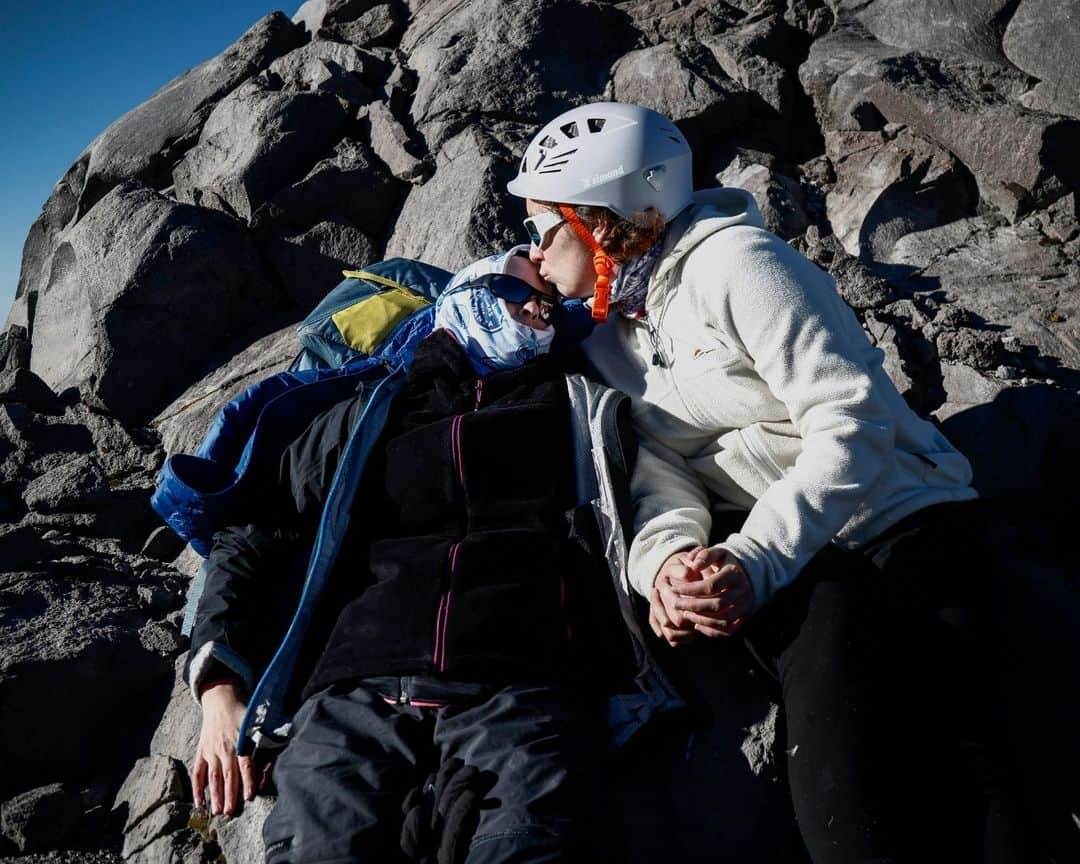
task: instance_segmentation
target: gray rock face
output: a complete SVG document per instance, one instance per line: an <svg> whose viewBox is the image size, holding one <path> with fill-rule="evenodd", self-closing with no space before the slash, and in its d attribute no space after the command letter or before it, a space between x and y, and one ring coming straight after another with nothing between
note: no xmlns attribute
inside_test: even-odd
<svg viewBox="0 0 1080 864"><path fill-rule="evenodd" d="M301 178L344 133L345 113L336 98L325 93L270 91L254 80L244 84L217 105L204 126L197 145L190 150L173 172L178 200L225 212L249 221L257 207L286 185Z"/></svg>
<svg viewBox="0 0 1080 864"><path fill-rule="evenodd" d="M839 16L853 14L879 41L906 51L928 52L937 56L959 53L994 60L1001 60L1001 37L1015 3L1008 0L896 0L831 0L830 4Z"/></svg>
<svg viewBox="0 0 1080 864"><path fill-rule="evenodd" d="M242 812L230 819L216 818L212 821L219 845L226 860L231 864L261 864L265 859L262 835L262 826L273 805L273 800L263 797L257 797L253 801L245 803Z"/></svg>
<svg viewBox="0 0 1080 864"><path fill-rule="evenodd" d="M620 16L605 14L605 6L580 0L525 0L511 4L490 0L462 3L458 0L431 0L418 8L400 44L419 80L412 104L412 118L433 152L477 115L537 124L574 104L601 98L609 70L616 58L632 46L633 32ZM580 51L566 39L567 34L588 34L589 51Z"/></svg>
<svg viewBox="0 0 1080 864"><path fill-rule="evenodd" d="M336 144L331 155L317 163L302 180L277 192L268 203L257 209L252 222L254 228L288 234L306 230L326 221L350 224L375 237L381 236L404 196L405 187L394 180L376 157L371 147L362 140L347 138Z"/></svg>
<svg viewBox="0 0 1080 864"><path fill-rule="evenodd" d="M387 104L380 102L375 102L370 106L368 116L371 128L371 141L374 151L395 177L405 182L420 182L427 172L422 150L400 121L396 118Z"/></svg>
<svg viewBox="0 0 1080 864"><path fill-rule="evenodd" d="M83 813L77 794L58 783L27 791L0 805L0 826L4 835L23 853L37 852L61 847L78 826Z"/></svg>
<svg viewBox="0 0 1080 864"><path fill-rule="evenodd" d="M427 183L412 190L407 198L386 249L386 256L416 258L452 270L491 252L512 245L516 239L513 227L525 217L521 202L505 194L505 184L514 176L517 160L486 132L473 128L461 133L443 146L437 157L435 174ZM453 232L447 231L442 220L432 218L432 214L447 214L459 228Z"/></svg>
<svg viewBox="0 0 1080 864"><path fill-rule="evenodd" d="M0 606L4 611L0 635L0 756L6 767L0 782L0 796L45 781L65 779L87 780L139 756L167 698L168 661L144 648L138 636L147 619L133 584L124 582L125 559L103 555L73 554L54 544L52 553L37 560L48 562L48 579L40 572L0 574ZM73 712L78 712L80 735L70 735Z"/></svg>
<svg viewBox="0 0 1080 864"><path fill-rule="evenodd" d="M722 185L745 189L753 195L761 213L767 229L786 239L796 237L805 231L810 221L805 210L805 197L799 182L764 165L737 157L717 178Z"/></svg>
<svg viewBox="0 0 1080 864"><path fill-rule="evenodd" d="M1030 372L1044 378L1080 368L1080 342L1076 329L1080 316L1080 296L1075 289L1080 282L1076 253L1067 245L1047 241L1031 220L1016 226L1006 225L987 217L977 217L906 236L898 241L889 255L889 262L901 266L893 277L916 290L942 290L949 299L964 306L988 324L1006 328L1018 344L1029 346L1033 355L1029 358Z"/></svg>
<svg viewBox="0 0 1080 864"><path fill-rule="evenodd" d="M85 185L80 200L80 213L85 213L114 186L125 180L137 179L159 190L170 185L171 167L178 157L193 144L208 113L217 101L283 54L298 46L302 40L302 30L294 25L279 11L260 20L222 54L191 70L168 84L147 101L112 124L88 149L90 156Z"/></svg>
<svg viewBox="0 0 1080 864"><path fill-rule="evenodd" d="M364 12L356 20L330 24L324 27L322 32L326 37L349 42L362 47L376 47L393 46L397 44L405 30L409 16L408 7L400 0L395 0L376 5Z"/></svg>
<svg viewBox="0 0 1080 864"><path fill-rule="evenodd" d="M703 118L716 130L731 129L745 116L746 104L743 90L724 74L708 52L699 50L689 53L670 43L663 44L631 52L623 56L612 70L612 95L614 100L643 105L664 114L677 122L693 118Z"/></svg>
<svg viewBox="0 0 1080 864"><path fill-rule="evenodd" d="M1080 88L1076 85L1080 77L1080 12L1070 3L1057 3L1052 0L1021 0L1009 22L1003 38L1003 50L1008 59L1021 69L1041 80L1026 103L1032 108L1080 117Z"/></svg>
<svg viewBox="0 0 1080 864"><path fill-rule="evenodd" d="M43 287L47 281L52 257L59 242L58 237L74 218L79 205L79 199L86 181L87 168L90 160L90 153L84 153L57 183L43 207L42 212L32 225L23 247L20 274L16 292L17 298L35 292Z"/></svg>
<svg viewBox="0 0 1080 864"><path fill-rule="evenodd" d="M282 284L286 286L290 296L297 308L311 309L334 287L342 280L342 271L359 269L380 259L379 248L369 236L349 223L324 221L302 233L282 239L260 240L260 245Z"/></svg>
<svg viewBox="0 0 1080 864"><path fill-rule="evenodd" d="M213 373L184 391L151 422L161 437L164 450L170 454L180 452L191 453L195 451L214 418L222 406L249 386L260 380L286 368L300 348L295 332L295 325L290 325L258 340L223 363Z"/></svg>
<svg viewBox="0 0 1080 864"><path fill-rule="evenodd" d="M812 99L821 129L829 131L878 129L884 124L880 114L870 101L866 92L880 77L880 60L900 55L901 51L878 42L858 22L846 21L812 43L806 61L798 68L798 76L804 90Z"/></svg>
<svg viewBox="0 0 1080 864"><path fill-rule="evenodd" d="M104 472L95 457L87 455L58 466L31 482L24 493L24 501L31 510L45 513L54 510L93 509L94 505L103 501L109 492Z"/></svg>
<svg viewBox="0 0 1080 864"><path fill-rule="evenodd" d="M837 181L827 196L827 214L834 232L848 253L869 260L884 260L893 244L906 234L948 223L974 214L978 193L974 180L953 155L910 130L888 127L882 132L831 132L826 135L826 150L837 176Z"/></svg>
<svg viewBox="0 0 1080 864"><path fill-rule="evenodd" d="M787 66L803 52L803 43L808 41L803 33L785 22L783 18L772 15L733 28L703 42L710 50L723 70L729 77L760 96L781 117L790 118L795 109L795 78Z"/></svg>
<svg viewBox="0 0 1080 864"><path fill-rule="evenodd" d="M274 61L267 70L267 79L289 91L317 91L331 94L352 105L365 104L373 98L372 86L385 76L385 65L378 58L351 45L333 41L317 40L300 47Z"/></svg>
<svg viewBox="0 0 1080 864"><path fill-rule="evenodd" d="M913 55L882 60L882 78L869 88L870 100L888 121L905 124L954 153L981 181L984 192L997 204L1003 196L1017 201L1013 216L1050 202L1080 184L1080 167L1073 156L1080 147L1080 121L1033 112L1006 103L1003 99L972 92L935 61Z"/></svg>
<svg viewBox="0 0 1080 864"><path fill-rule="evenodd" d="M55 390L81 385L119 418L129 421L152 415L207 359L203 353L252 325L278 299L259 266L253 246L240 225L226 217L170 201L149 189L129 185L116 188L73 228L54 259L50 284L37 300L31 369Z"/></svg>
<svg viewBox="0 0 1080 864"><path fill-rule="evenodd" d="M137 761L115 797L113 807L124 819L124 829L126 833L156 809L166 804L185 800L187 796L182 763L164 756L146 756Z"/></svg>

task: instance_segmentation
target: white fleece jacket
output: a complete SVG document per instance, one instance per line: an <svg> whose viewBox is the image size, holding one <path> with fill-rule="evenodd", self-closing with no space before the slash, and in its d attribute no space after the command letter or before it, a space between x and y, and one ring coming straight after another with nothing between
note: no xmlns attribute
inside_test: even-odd
<svg viewBox="0 0 1080 864"><path fill-rule="evenodd" d="M585 345L586 353L610 385L630 394L641 445L632 484L636 535L629 554L629 578L636 590L647 597L661 564L676 551L708 542L711 525L710 502L750 511L744 527L721 544L742 562L754 587L756 609L794 579L811 557L832 540L852 548L868 542L907 514L942 501L974 499L969 463L934 426L913 414L881 367L883 353L871 344L831 277L766 229L751 194L739 189L722 188L696 193L695 204L673 222L650 282L643 320L615 317L596 329Z"/></svg>

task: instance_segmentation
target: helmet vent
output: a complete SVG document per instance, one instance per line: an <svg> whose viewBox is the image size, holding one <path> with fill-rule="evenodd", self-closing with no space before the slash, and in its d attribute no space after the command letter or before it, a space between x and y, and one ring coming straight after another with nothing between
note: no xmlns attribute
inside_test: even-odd
<svg viewBox="0 0 1080 864"><path fill-rule="evenodd" d="M569 138L576 138L579 134L578 126L576 120L560 127L562 132Z"/></svg>
<svg viewBox="0 0 1080 864"><path fill-rule="evenodd" d="M668 136L670 140L678 144L682 143L681 142L680 139L677 138L673 136Z"/></svg>
<svg viewBox="0 0 1080 864"><path fill-rule="evenodd" d="M523 158L521 162L520 171L522 173L527 173L527 154Z"/></svg>
<svg viewBox="0 0 1080 864"><path fill-rule="evenodd" d="M604 118L589 118L587 121L587 126L590 133L598 133L602 131L606 121Z"/></svg>
<svg viewBox="0 0 1080 864"><path fill-rule="evenodd" d="M549 135L540 141L538 146L542 148L552 148L557 146L558 142Z"/></svg>

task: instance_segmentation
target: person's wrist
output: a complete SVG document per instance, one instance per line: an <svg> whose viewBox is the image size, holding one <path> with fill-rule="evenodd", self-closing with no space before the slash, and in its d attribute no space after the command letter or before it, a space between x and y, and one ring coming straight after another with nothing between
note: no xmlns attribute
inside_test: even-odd
<svg viewBox="0 0 1080 864"><path fill-rule="evenodd" d="M205 705L208 700L213 702L232 701L239 701L240 680L233 677L226 677L204 682L199 689L199 703Z"/></svg>

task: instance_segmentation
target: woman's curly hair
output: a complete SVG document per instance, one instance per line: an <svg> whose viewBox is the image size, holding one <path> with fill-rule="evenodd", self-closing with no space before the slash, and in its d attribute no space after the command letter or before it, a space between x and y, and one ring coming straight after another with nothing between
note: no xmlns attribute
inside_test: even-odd
<svg viewBox="0 0 1080 864"><path fill-rule="evenodd" d="M641 256L663 236L666 223L660 211L652 207L634 214L629 218L621 217L606 207L587 205L570 205L586 227L592 230L604 219L611 228L600 246L617 262L624 262ZM551 202L537 202L558 213L559 204Z"/></svg>

